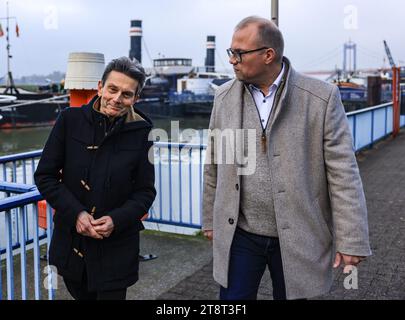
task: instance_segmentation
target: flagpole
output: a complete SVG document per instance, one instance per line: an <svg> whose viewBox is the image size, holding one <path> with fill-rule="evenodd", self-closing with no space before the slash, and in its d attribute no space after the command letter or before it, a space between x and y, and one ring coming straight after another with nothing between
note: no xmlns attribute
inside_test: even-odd
<svg viewBox="0 0 405 320"><path fill-rule="evenodd" d="M9 1L7 1L6 4L7 8L6 13L7 11L7 17L5 18L0 18L0 20L6 20L7 22L6 26L7 56L7 77L6 88L4 92L6 95L10 90L10 94L13 94L14 91L17 95L19 92L15 85L12 75L11 66L11 61L12 55L11 57L10 30L10 20L15 19L16 21L16 17L10 17L9 12Z"/></svg>
<svg viewBox="0 0 405 320"><path fill-rule="evenodd" d="M7 0L6 4L7 8L7 21L6 32L7 50L7 81L6 88L8 89L11 85L10 74L11 70L10 65L10 50L11 46L10 46L9 27L10 26L9 19L10 21L9 14L9 3Z"/></svg>

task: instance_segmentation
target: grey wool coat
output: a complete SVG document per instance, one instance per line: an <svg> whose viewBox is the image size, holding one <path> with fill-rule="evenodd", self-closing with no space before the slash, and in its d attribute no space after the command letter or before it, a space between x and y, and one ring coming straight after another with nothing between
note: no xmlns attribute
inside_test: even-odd
<svg viewBox="0 0 405 320"><path fill-rule="evenodd" d="M332 282L332 266L336 252L359 256L371 256L368 232L367 210L363 188L354 152L352 138L337 86L301 75L291 67L288 59L284 58L286 72L269 121L270 128L266 148L270 166L270 180L282 257L287 299L309 298L329 292ZM241 173L239 165L219 160L229 150L225 147L220 147L219 139L209 139L204 175L203 220L203 230L214 230L213 248L214 268L214 278L222 287L227 287L230 250L239 215ZM210 124L210 129L238 131L241 127L241 116L246 88L242 82L233 80L220 87L216 93ZM235 134L235 151L240 142Z"/></svg>

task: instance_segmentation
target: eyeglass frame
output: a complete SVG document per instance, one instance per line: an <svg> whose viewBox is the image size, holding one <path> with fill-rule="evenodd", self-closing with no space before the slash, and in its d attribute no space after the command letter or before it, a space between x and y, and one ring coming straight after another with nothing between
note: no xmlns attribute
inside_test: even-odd
<svg viewBox="0 0 405 320"><path fill-rule="evenodd" d="M261 48L250 50L242 51L244 50L238 51L236 51L231 48L229 48L226 50L229 57L229 58L234 57L235 57L238 63L241 63L242 61L242 55L244 54L251 53L266 49L271 49L268 47L261 47Z"/></svg>

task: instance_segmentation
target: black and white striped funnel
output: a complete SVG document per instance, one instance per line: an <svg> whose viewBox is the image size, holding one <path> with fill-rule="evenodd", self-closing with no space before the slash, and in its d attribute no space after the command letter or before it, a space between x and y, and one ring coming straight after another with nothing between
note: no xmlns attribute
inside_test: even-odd
<svg viewBox="0 0 405 320"><path fill-rule="evenodd" d="M129 58L131 59L136 58L141 64L142 60L142 21L140 20L132 20L131 23L130 36L131 40L131 44Z"/></svg>
<svg viewBox="0 0 405 320"><path fill-rule="evenodd" d="M215 59L216 41L216 37L214 36L208 36L207 39L207 54L205 62L206 70L208 72L215 72Z"/></svg>

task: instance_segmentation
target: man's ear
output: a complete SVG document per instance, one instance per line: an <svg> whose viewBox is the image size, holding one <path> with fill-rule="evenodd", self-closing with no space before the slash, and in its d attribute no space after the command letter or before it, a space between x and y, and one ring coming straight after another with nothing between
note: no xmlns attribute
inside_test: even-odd
<svg viewBox="0 0 405 320"><path fill-rule="evenodd" d="M103 87L101 79L98 83L98 96L101 97L102 95L102 91Z"/></svg>
<svg viewBox="0 0 405 320"><path fill-rule="evenodd" d="M274 49L272 48L270 48L266 50L265 58L265 62L266 64L270 64L274 62L276 59L276 53Z"/></svg>

